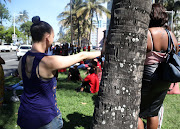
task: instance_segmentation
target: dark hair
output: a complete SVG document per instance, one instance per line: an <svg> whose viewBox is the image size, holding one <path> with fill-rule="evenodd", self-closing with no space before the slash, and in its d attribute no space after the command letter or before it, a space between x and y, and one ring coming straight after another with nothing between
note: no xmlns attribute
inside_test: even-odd
<svg viewBox="0 0 180 129"><path fill-rule="evenodd" d="M96 61L92 61L92 65L97 66L97 62Z"/></svg>
<svg viewBox="0 0 180 129"><path fill-rule="evenodd" d="M33 24L32 25L30 29L31 34L33 42L37 42L41 41L45 33L47 33L51 34L52 28L47 22L41 21L39 16L34 16L32 19Z"/></svg>
<svg viewBox="0 0 180 129"><path fill-rule="evenodd" d="M102 58L99 57L97 58L99 62L102 62Z"/></svg>
<svg viewBox="0 0 180 129"><path fill-rule="evenodd" d="M168 16L166 12L165 13L166 9L161 5L162 4L156 3L152 5L152 9L150 15L150 21L149 28L152 27L161 27L165 25L168 21Z"/></svg>
<svg viewBox="0 0 180 129"><path fill-rule="evenodd" d="M89 71L90 74L95 73L95 71L92 67Z"/></svg>

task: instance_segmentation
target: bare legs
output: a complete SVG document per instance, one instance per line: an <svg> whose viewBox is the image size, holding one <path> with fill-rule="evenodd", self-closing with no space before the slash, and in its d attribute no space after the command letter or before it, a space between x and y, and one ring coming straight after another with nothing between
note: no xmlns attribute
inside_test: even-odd
<svg viewBox="0 0 180 129"><path fill-rule="evenodd" d="M148 117L147 120L147 129L157 129L158 128L158 124L159 120L158 122L158 116L154 116L156 117Z"/></svg>
<svg viewBox="0 0 180 129"><path fill-rule="evenodd" d="M80 91L83 92L84 91L84 87L81 87Z"/></svg>
<svg viewBox="0 0 180 129"><path fill-rule="evenodd" d="M144 129L144 125L142 120L140 119L142 118L138 118L138 129Z"/></svg>
<svg viewBox="0 0 180 129"><path fill-rule="evenodd" d="M158 122L158 116L154 116L156 117L148 117L147 120L147 129L157 129L158 128L158 124L159 120ZM138 129L144 129L144 125L142 120L139 118L138 119Z"/></svg>

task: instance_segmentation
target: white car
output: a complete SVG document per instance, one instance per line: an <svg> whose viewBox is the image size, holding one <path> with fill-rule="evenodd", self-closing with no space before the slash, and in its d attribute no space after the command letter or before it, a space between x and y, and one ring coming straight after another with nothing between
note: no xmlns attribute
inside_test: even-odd
<svg viewBox="0 0 180 129"><path fill-rule="evenodd" d="M17 50L16 53L18 61L19 59L20 61L20 59L27 51L31 50L32 46L33 45L20 45Z"/></svg>
<svg viewBox="0 0 180 129"><path fill-rule="evenodd" d="M16 51L17 47L16 45L13 45L13 43L8 44L6 43L2 44L4 45L0 45L0 51L7 51L11 52L12 51Z"/></svg>

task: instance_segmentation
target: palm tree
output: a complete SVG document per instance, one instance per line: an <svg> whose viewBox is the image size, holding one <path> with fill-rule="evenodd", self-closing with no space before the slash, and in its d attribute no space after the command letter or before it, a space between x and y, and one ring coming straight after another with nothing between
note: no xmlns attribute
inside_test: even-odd
<svg viewBox="0 0 180 129"><path fill-rule="evenodd" d="M9 0L7 1L11 3L11 0ZM7 0L4 0L5 4Z"/></svg>
<svg viewBox="0 0 180 129"><path fill-rule="evenodd" d="M177 23L175 22L178 21L179 14L178 16L177 12L180 11L180 1L176 1L176 2L173 0L165 0L164 3L165 8L166 6L167 11L174 11L175 12L173 16L173 23ZM171 31L175 30L173 31L179 31L179 27L177 27L178 25L176 25L176 27L171 29L174 29Z"/></svg>
<svg viewBox="0 0 180 129"><path fill-rule="evenodd" d="M95 107L93 119L93 123L92 128L95 129L136 129L137 125L139 110L139 106L141 99L141 93L142 75L144 67L144 63L145 59L147 34L149 23L149 15L151 11L151 4L152 0L135 0L131 1L127 0L113 0L113 4L112 9L110 26L106 44L105 55L106 59L104 68L103 69L102 83L99 90L98 96L95 103Z"/></svg>
<svg viewBox="0 0 180 129"><path fill-rule="evenodd" d="M82 19L81 17L77 17L77 13L76 12L79 7L82 3L82 0L72 0L72 5L71 9L72 7L72 11L70 14L70 10L65 11L59 14L57 17L60 21L60 24L64 25L63 26L68 28L71 24L71 14L72 16L72 21L73 27L72 25L74 32L75 32L77 28L78 32L78 46L79 44L80 40L79 42L81 32L80 31L80 22ZM68 7L69 9L71 4L69 2L66 6L66 10Z"/></svg>
<svg viewBox="0 0 180 129"><path fill-rule="evenodd" d="M173 11L171 10L175 11L175 14L179 9L180 11L180 1L176 1L176 2L173 0L165 0L164 3L164 5L168 11Z"/></svg>
<svg viewBox="0 0 180 129"><path fill-rule="evenodd" d="M108 17L110 18L110 11L108 10L103 6L101 5L104 3L110 0L88 0L84 2L83 3L79 8L77 11L78 18L79 17L83 15L85 19L85 20L90 19L91 23L90 29L89 42L90 44L91 35L91 33L93 21L94 14L96 17L98 23L98 14L101 18L102 16L102 15L104 12L107 16Z"/></svg>
<svg viewBox="0 0 180 129"><path fill-rule="evenodd" d="M8 8L6 8L5 4L0 3L0 25L2 25L3 20L8 20L9 22L10 17Z"/></svg>
<svg viewBox="0 0 180 129"><path fill-rule="evenodd" d="M29 19L28 12L25 10L24 10L21 12L18 13L22 15L18 15L17 19L16 17L16 22L24 23L28 21Z"/></svg>

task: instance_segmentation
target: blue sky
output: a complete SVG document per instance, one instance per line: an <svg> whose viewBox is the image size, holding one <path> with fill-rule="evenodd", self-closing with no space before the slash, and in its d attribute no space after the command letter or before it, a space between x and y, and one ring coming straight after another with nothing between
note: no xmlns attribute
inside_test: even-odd
<svg viewBox="0 0 180 129"><path fill-rule="evenodd" d="M14 13L17 14L21 11L26 10L28 13L29 19L31 22L31 18L34 16L40 16L41 20L44 21L48 22L53 28L55 33L55 41L57 38L57 34L59 31L59 29L60 25L58 25L57 16L63 11L64 11L65 6L71 1L69 0L11 0L11 3L7 2L6 7L8 7L11 16L12 15L13 17ZM7 26L12 24L9 23Z"/></svg>
<svg viewBox="0 0 180 129"><path fill-rule="evenodd" d="M65 6L71 1L69 0L11 0L11 3L7 2L6 6L9 10L10 14L12 17L13 19L14 13L17 14L18 14L24 10L26 10L28 13L29 18L30 22L32 18L34 16L40 16L40 17L42 21L46 21L48 23L53 27L55 34L55 38L54 40L56 41L58 37L57 36L58 31L59 33L60 24L59 26L57 18L58 14L59 14L65 10ZM6 22L8 23L4 26L8 26L12 25L12 20L10 23ZM102 16L105 18L102 18L106 20L106 17ZM4 1L2 0L0 0L0 1ZM106 6L106 4L103 5ZM18 26L17 23L16 26Z"/></svg>

